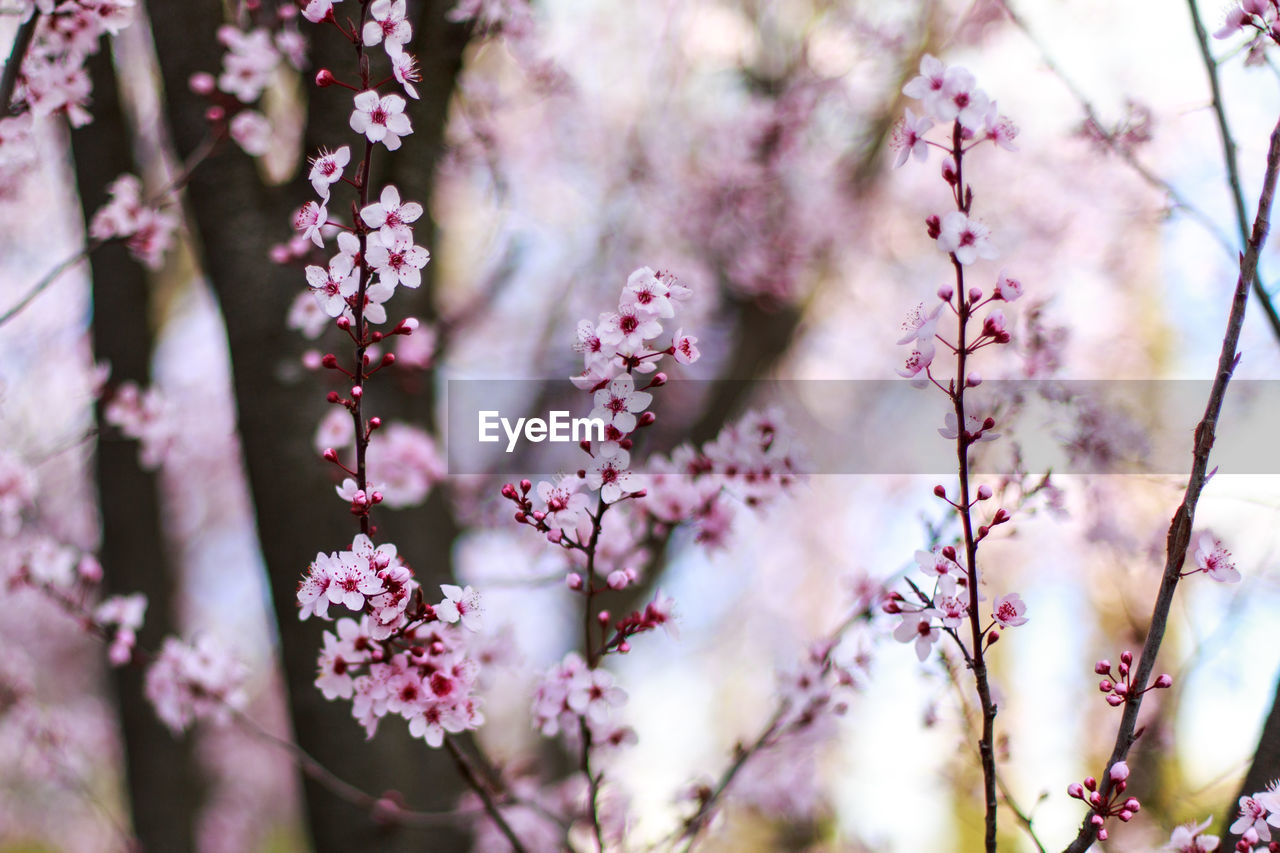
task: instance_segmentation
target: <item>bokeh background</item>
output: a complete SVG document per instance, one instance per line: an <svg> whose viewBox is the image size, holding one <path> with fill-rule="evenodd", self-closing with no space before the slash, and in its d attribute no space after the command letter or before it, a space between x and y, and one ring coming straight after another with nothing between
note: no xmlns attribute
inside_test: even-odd
<svg viewBox="0 0 1280 853"><path fill-rule="evenodd" d="M428 281L399 310L422 317L435 343L375 391L374 408L438 434L448 379L522 379L552 395L568 395L575 323L607 309L632 268L669 269L696 293L684 321L704 355L683 377L745 379L681 404L669 428L703 440L753 405L753 385L776 379L890 379L903 354L894 344L902 317L951 275L921 224L950 203L935 157L894 170L890 131L909 103L899 92L927 52L968 68L1020 129L1015 153L984 146L965 162L979 213L1001 253L977 278L1015 271L1028 295L1010 308L1015 343L979 357L986 377L1163 380L1212 377L1236 275L1237 230L1215 118L1189 8L1180 3L1038 0L994 1L558 0L465 4L480 16L457 21L450 2L410 2L424 78L411 112L417 132L385 168L404 196L430 202ZM112 507L146 505L102 461L134 459L137 446L93 425L101 343L128 322L142 353L116 355L112 380L151 378L165 396L172 447L151 486L159 501L149 574L108 584L152 593L149 622L222 640L252 667L248 713L262 728L207 728L166 746L128 679L107 672L100 646L30 590L0 593L0 685L21 685L22 702L0 702L0 851L122 851L148 819L179 821L195 851L467 850L465 830L384 827L301 779L291 758L260 731L300 742L371 791L398 789L413 806L449 808L460 789L424 744L382 735L372 744L311 686L320 627L294 621L291 587L342 512L313 443L327 381L304 366L305 351L339 345L285 328L303 275L265 255L290 237L290 212L310 197L302 164L312 148L349 142L343 92L309 87L313 70L343 53L319 36L303 73L281 67L266 97L272 150L256 160L230 145L198 168L184 198L181 241L158 272L144 273L122 254L72 268L0 332L0 453L35 472L37 500L0 549L0 568L51 542L112 553ZM867 580L895 585L943 517L930 489L950 476L815 474L763 510L739 506L727 539L711 547L677 531L646 581L677 599L680 636L646 638L615 667L639 741L606 770L632 806L628 850L659 846L687 811L690 786L721 772L737 742L753 738L774 708L777 676L844 618ZM1055 474L1056 489L983 548L990 591L1019 590L1032 617L994 649L1003 775L1048 848L1064 846L1083 815L1065 786L1103 768L1120 714L1096 691L1093 662L1141 645L1182 480L1140 473ZM976 851L981 841L980 783L963 703L935 656L922 665L881 616L846 638L867 664L848 714L787 752L765 757L732 788L727 814L701 845L708 850ZM1244 578L1232 587L1190 577L1179 591L1158 670L1175 675L1175 689L1150 694L1132 784L1145 809L1106 849L1156 850L1178 822L1226 817L1253 756L1280 674L1276 628L1279 483L1273 475L1220 475L1209 482L1196 522L1228 543ZM117 173L135 169L160 187L203 133L202 105L185 89L190 72L218 68L214 26L244 12L195 0L139 4L139 19L95 59L95 124L77 131L46 121L35 158L7 172L0 204L0 311L84 243L84 223ZM493 478L435 476L421 506L388 513L385 530L424 578L459 577L485 591L487 627L512 654L490 690L481 742L500 761L553 775L561 762L526 721L534 677L575 645L577 616L544 543L507 521ZM1239 38L1211 43L1238 152L1246 207L1252 211L1280 98L1273 64L1247 67ZM1101 470L1135 451L1160 404L1136 399L1126 413L1069 411L1061 437ZM1251 303L1237 377L1280 379L1280 337ZM146 791L135 751L166 756L174 750L167 783ZM860 412L817 406L829 429L856 431ZM1000 849L1035 849L1006 814ZM1259 267L1264 284L1280 279L1280 259L1269 243ZM1225 13L1211 1L1198 8L1210 32ZM17 22L0 16L0 44Z"/></svg>

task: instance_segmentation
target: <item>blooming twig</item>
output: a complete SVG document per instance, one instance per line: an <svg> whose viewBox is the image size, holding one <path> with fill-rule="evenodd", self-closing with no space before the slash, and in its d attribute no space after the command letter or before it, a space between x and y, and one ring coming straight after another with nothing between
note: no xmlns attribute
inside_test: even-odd
<svg viewBox="0 0 1280 853"><path fill-rule="evenodd" d="M1237 348L1251 285L1255 284L1258 256L1269 230L1269 218L1280 169L1280 124L1279 120L1271 134L1265 175L1251 234L1240 260L1240 270L1214 381L1204 415L1195 431L1192 469L1182 502L1172 519L1167 537L1165 565L1150 624L1117 734L1115 744L1098 792L1105 802L1110 792L1111 781L1110 770L1125 759L1138 736L1135 731L1143 694L1154 667L1191 539L1195 510L1207 477L1209 455L1213 445L1216 427L1228 384L1238 360ZM1081 853L1091 847L1099 827L1086 817L1076 837L1066 849L1066 853Z"/></svg>

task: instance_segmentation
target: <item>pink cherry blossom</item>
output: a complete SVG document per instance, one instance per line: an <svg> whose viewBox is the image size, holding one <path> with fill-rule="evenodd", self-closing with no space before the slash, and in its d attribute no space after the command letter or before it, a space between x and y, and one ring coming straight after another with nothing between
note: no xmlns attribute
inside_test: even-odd
<svg viewBox="0 0 1280 853"><path fill-rule="evenodd" d="M406 7L405 0L375 0L370 6L368 14L371 19L366 21L362 31L362 38L365 46L372 46L385 42L385 47L389 53L407 43L412 36L411 24L405 19Z"/></svg>
<svg viewBox="0 0 1280 853"><path fill-rule="evenodd" d="M894 164L895 168L904 165L910 157L914 156L917 161L924 162L928 156L928 143L923 136L933 125L933 121L925 115L917 117L911 109L907 107L904 117L894 126L890 141L890 147L897 152Z"/></svg>
<svg viewBox="0 0 1280 853"><path fill-rule="evenodd" d="M997 253L989 240L989 230L983 225L971 219L965 214L959 211L951 211L941 218L941 231L937 240L938 247L945 252L954 255L959 263L966 265L971 264L979 258L995 258Z"/></svg>
<svg viewBox="0 0 1280 853"><path fill-rule="evenodd" d="M1235 835L1242 835L1249 830L1253 830L1261 841L1268 842L1272 839L1267 820L1267 808L1261 803L1249 796L1242 796L1239 800L1239 817L1230 827L1229 831Z"/></svg>
<svg viewBox="0 0 1280 853"><path fill-rule="evenodd" d="M311 168L308 178L317 194L326 202L330 197L330 186L342 178L345 167L349 164L351 158L350 147L345 145L332 152L321 150L318 155L311 159Z"/></svg>
<svg viewBox="0 0 1280 853"><path fill-rule="evenodd" d="M937 115L936 103L942 98L946 79L946 66L938 58L926 53L921 59L919 76L915 77L904 86L902 92L908 97L925 102L926 115Z"/></svg>
<svg viewBox="0 0 1280 853"><path fill-rule="evenodd" d="M327 222L328 214L326 204L309 201L294 214L294 229L300 232L304 238L309 239L318 247L323 248L324 240L321 230Z"/></svg>
<svg viewBox="0 0 1280 853"><path fill-rule="evenodd" d="M1009 276L1005 270L1001 270L993 291L994 298L1008 302L1016 301L1023 294L1023 288L1020 281Z"/></svg>
<svg viewBox="0 0 1280 853"><path fill-rule="evenodd" d="M350 119L350 126L355 132L363 134L372 143L382 142L388 150L393 151L400 147L402 137L412 133L410 120L404 113L406 102L402 97L393 94L380 97L376 91L367 90L354 95L354 109Z"/></svg>
<svg viewBox="0 0 1280 853"><path fill-rule="evenodd" d="M421 283L421 269L430 261L430 252L422 247L413 245L411 241L398 238L390 243L383 242L379 235L370 234L368 238L367 261L378 273L381 280L393 287L400 285L410 288L417 288Z"/></svg>
<svg viewBox="0 0 1280 853"><path fill-rule="evenodd" d="M1018 626L1025 624L1029 619L1023 615L1027 607L1016 592L998 597L994 603L993 616L996 622L1003 628Z"/></svg>
<svg viewBox="0 0 1280 853"><path fill-rule="evenodd" d="M463 587L443 583L440 587L446 598L435 607L436 615L446 623L460 622L462 626L472 631L481 630L482 608L479 594L469 586Z"/></svg>
<svg viewBox="0 0 1280 853"><path fill-rule="evenodd" d="M1190 823L1179 826L1174 829L1165 849L1178 853L1213 853L1218 850L1220 840L1217 836L1200 834L1212 823L1212 818L1208 818L1200 823Z"/></svg>
<svg viewBox="0 0 1280 853"><path fill-rule="evenodd" d="M161 720L175 733L183 731L196 721L205 719L224 720L232 709L242 706L246 700L242 687L246 675L245 668L206 637L202 637L193 645L184 644L175 637L168 637L145 675L145 693Z"/></svg>
<svg viewBox="0 0 1280 853"><path fill-rule="evenodd" d="M1222 583L1236 583L1242 578L1231 558L1231 554L1216 537L1206 533L1201 535L1199 539L1195 559L1199 570L1205 572L1215 581Z"/></svg>
<svg viewBox="0 0 1280 853"><path fill-rule="evenodd" d="M334 3L341 1L339 0L308 0L307 4L303 9L301 14L309 21L313 23L320 23L333 13Z"/></svg>
<svg viewBox="0 0 1280 853"><path fill-rule="evenodd" d="M603 315L596 327L596 331L602 344L620 349L626 346L634 348L642 347L644 342L661 335L662 327L658 320L650 316L642 316L633 306L621 307L617 313Z"/></svg>
<svg viewBox="0 0 1280 853"><path fill-rule="evenodd" d="M392 64L393 76L402 86L407 95L416 100L420 98L414 83L421 82L422 77L415 56L401 49L394 51L388 51L389 57Z"/></svg>
<svg viewBox="0 0 1280 853"><path fill-rule="evenodd" d="M252 156L262 156L270 150L272 139L272 127L267 118L261 113L255 110L242 110L233 117L228 128L230 136L245 152Z"/></svg>
<svg viewBox="0 0 1280 853"><path fill-rule="evenodd" d="M339 253L331 260L327 271L319 266L312 265L305 268L305 276L317 303L328 317L339 317L348 307L347 300L357 293L359 281L359 270L353 266L349 256Z"/></svg>
<svg viewBox="0 0 1280 853"><path fill-rule="evenodd" d="M930 341L919 342L907 357L904 367L897 369L897 373L904 378L913 378L929 368L935 355L935 345Z"/></svg>
<svg viewBox="0 0 1280 853"><path fill-rule="evenodd" d="M904 345L919 340L926 342L931 342L935 336L938 320L944 304L939 304L931 311L926 312L923 303L919 303L908 315L907 319L902 324L903 335L898 339L897 344Z"/></svg>
<svg viewBox="0 0 1280 853"><path fill-rule="evenodd" d="M586 470L586 480L589 488L600 490L602 499L607 503L614 503L624 495L633 490L634 475L628 469L630 458L628 451L619 449L608 455L601 453Z"/></svg>
<svg viewBox="0 0 1280 853"><path fill-rule="evenodd" d="M546 516L545 520L549 527L572 531L577 525L588 505L588 495L577 491L584 480L574 475L561 478L554 483L546 481L540 482L537 487L537 494L544 503Z"/></svg>
<svg viewBox="0 0 1280 853"><path fill-rule="evenodd" d="M631 274L623 291L619 306L633 309L638 315L661 318L674 318L674 307L671 302L669 287L648 267L642 267Z"/></svg>
<svg viewBox="0 0 1280 853"><path fill-rule="evenodd" d="M695 346L699 338L683 334L683 329L678 329L673 336L672 346L674 350L673 356L678 363L687 365L696 362L700 357L700 350Z"/></svg>
<svg viewBox="0 0 1280 853"><path fill-rule="evenodd" d="M621 433L629 434L637 428L637 419L635 414L644 411L652 402L652 394L635 390L634 378L629 374L622 374L611 381L607 387L596 392L594 396L594 407L588 416L593 419L600 419L613 426Z"/></svg>
<svg viewBox="0 0 1280 853"><path fill-rule="evenodd" d="M931 624L933 618L937 615L936 611L928 609L902 613L902 621L893 633L894 639L904 643L914 643L918 659L922 662L929 656L932 646L940 637L941 633L939 627Z"/></svg>
<svg viewBox="0 0 1280 853"><path fill-rule="evenodd" d="M942 92L934 103L937 117L943 121L957 120L967 130L976 133L983 129L990 100L986 94L976 87L976 82L973 76L968 70L961 67L951 67L945 72Z"/></svg>
<svg viewBox="0 0 1280 853"><path fill-rule="evenodd" d="M367 226L378 229L384 245L392 245L397 241L411 242L413 234L411 224L419 219L423 212L422 206L415 202L401 202L398 190L393 185L388 185L382 190L379 201L363 208L359 214Z"/></svg>

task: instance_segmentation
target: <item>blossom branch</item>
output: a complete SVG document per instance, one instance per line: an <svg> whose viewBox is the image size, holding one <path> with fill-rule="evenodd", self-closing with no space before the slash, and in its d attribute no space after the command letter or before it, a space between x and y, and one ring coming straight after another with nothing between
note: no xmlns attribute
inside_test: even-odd
<svg viewBox="0 0 1280 853"><path fill-rule="evenodd" d="M1237 348L1251 285L1256 283L1258 257L1269 230L1269 218L1280 170L1280 124L1279 120L1270 137L1266 171L1251 234L1240 260L1240 269L1214 381L1204 415L1195 431L1192 469L1182 502L1172 519L1167 537L1165 566L1141 656L1133 676L1134 688L1127 698L1108 769L1123 761L1140 734L1136 726L1143 695L1155 663L1190 542L1196 507L1207 478L1209 456L1214 442L1216 425L1230 378L1239 359ZM1091 847L1099 827L1087 817L1074 841L1066 848L1066 853L1081 853ZM1112 786L1111 772L1102 775L1100 794L1105 801Z"/></svg>
<svg viewBox="0 0 1280 853"><path fill-rule="evenodd" d="M1107 131L1093 104L1059 65L1008 0L999 0L1001 6L1014 24L1038 50L1045 67L1059 79L1076 101L1085 114L1088 123L1098 131L1098 139L1150 186L1163 192L1175 207L1184 211L1197 222L1234 258L1239 250L1205 211L1185 196L1171 183L1155 173L1138 159L1129 147L1122 144L1115 134ZM1208 65L1215 111L1224 140L1224 155L1228 165L1229 182L1235 195L1241 240L1247 239L1242 196L1239 192L1238 172L1235 166L1235 148L1230 136L1220 98L1216 72L1217 64L1209 54L1204 31L1192 4L1192 13L1195 21L1203 57ZM1273 335L1280 341L1280 317L1268 290L1259 280L1255 285L1254 293L1266 314ZM1231 156L1225 156L1228 149Z"/></svg>
<svg viewBox="0 0 1280 853"><path fill-rule="evenodd" d="M0 327L5 325L23 311L43 292L60 278L63 274L106 244L122 238L113 237L88 240L82 249L58 263L33 285L27 291L18 301L0 316ZM153 195L148 204L154 207L165 203L170 195L180 190L188 183L194 170L213 153L221 137L208 134L185 161L179 174L164 187Z"/></svg>

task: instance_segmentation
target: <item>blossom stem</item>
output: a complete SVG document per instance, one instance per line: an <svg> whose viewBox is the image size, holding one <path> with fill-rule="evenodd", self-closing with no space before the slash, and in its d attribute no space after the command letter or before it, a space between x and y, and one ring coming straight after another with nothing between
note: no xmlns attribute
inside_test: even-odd
<svg viewBox="0 0 1280 853"><path fill-rule="evenodd" d="M596 513L592 515L592 534L584 550L587 557L585 569L585 599L583 625L584 635L584 648L589 669L597 669L604 651L597 652L594 646L592 626L594 619L594 597L597 591L594 581L596 554L604 515L610 506L604 502L603 493L599 496ZM603 853L604 845L598 807L600 778L592 773L590 760L592 741L590 729L585 714L579 716L581 743L580 768L588 781L590 819L598 850ZM602 635L602 644L606 637Z"/></svg>
<svg viewBox="0 0 1280 853"><path fill-rule="evenodd" d="M974 532L970 491L969 448L971 443L966 430L965 392L967 385L965 381L968 350L966 342L967 324L972 314L973 306L966 292L963 266L956 257L951 255L956 277L956 291L960 300L958 323L956 379L951 393L957 425L956 446L960 494L957 509L961 520L965 559L965 570L968 581L968 615L971 631L971 663L982 714L982 727L978 748L983 777L984 803L984 840L986 853L996 853L997 809L996 774L994 754L994 724L996 708L991 695L983 647L983 633L980 623L978 595L979 586L977 555L978 544ZM957 182L955 191L957 208L967 215L972 201L967 195L963 179L962 127L957 119L953 133L953 157L956 164Z"/></svg>
<svg viewBox="0 0 1280 853"><path fill-rule="evenodd" d="M1125 759L1138 736L1135 731L1143 694L1155 664L1190 541L1196 508L1207 477L1209 455L1214 442L1216 426L1228 384L1238 359L1237 349L1251 287L1256 281L1258 257L1269 230L1269 218L1280 170L1280 123L1279 119L1270 136L1265 175L1251 234L1240 258L1240 268L1214 380L1204 414L1195 431L1192 467L1182 502L1172 518L1166 541L1166 562L1140 658L1132 676L1133 689L1128 696L1107 770L1101 777L1099 792L1105 801L1111 791L1110 768ZM1086 816L1076 837L1066 849L1066 853L1082 853L1092 845L1098 829Z"/></svg>
<svg viewBox="0 0 1280 853"><path fill-rule="evenodd" d="M487 786L480 780L470 762L451 737L445 736L444 745L454 760L460 774L467 783L479 796L487 813L507 840L515 853L527 853L526 849L499 810L497 804Z"/></svg>

